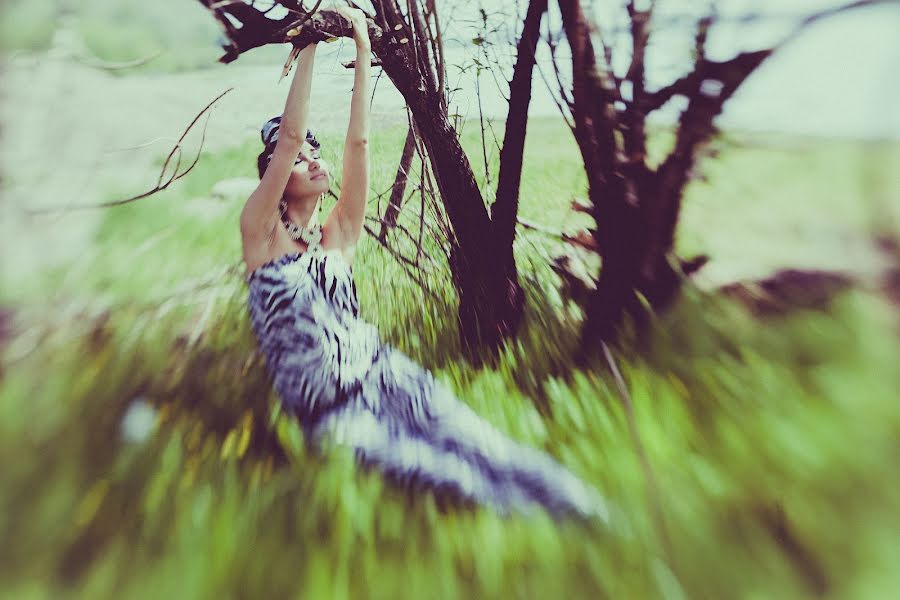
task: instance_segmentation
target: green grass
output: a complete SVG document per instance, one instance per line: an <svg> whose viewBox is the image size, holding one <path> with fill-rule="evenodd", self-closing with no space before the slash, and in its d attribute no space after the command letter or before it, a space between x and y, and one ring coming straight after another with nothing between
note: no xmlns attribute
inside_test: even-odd
<svg viewBox="0 0 900 600"><path fill-rule="evenodd" d="M223 177L253 176L256 147L251 144L204 156L192 175L158 196L106 212L93 250L15 297L14 309L53 307L62 327L39 322L7 349L0 390L0 530L0 588L11 597L444 597L789 598L816 595L878 598L897 586L900 491L894 471L900 452L897 311L866 290L843 294L827 312L805 311L758 321L727 301L690 288L672 312L654 318L649 340L625 341L616 354L633 401L636 441L622 403L606 370L569 371L580 313L561 298L546 259L558 242L525 231L515 245L528 300L525 328L492 368L476 369L460 359L452 294L442 267L427 277L434 296L423 295L372 239L361 243L354 266L364 317L378 325L383 337L435 371L478 413L517 440L545 449L604 492L613 508L610 525L558 522L542 517L502 519L486 509L440 509L430 493L407 497L374 473L359 471L348 454L307 455L297 424L280 413L248 326L242 277L219 273L240 258L237 222L241 199L214 203L204 198ZM680 243L683 252L746 253L774 263L803 247L803 240L779 233L803 226L827 236L836 227L865 236L870 220L852 176L836 169L858 150L836 142L797 152L727 145L719 158L703 163L709 179L690 188ZM572 196L586 194L575 145L559 123L538 120L530 125L521 201L521 216L549 225L576 224L566 209ZM405 131L376 131L372 138L373 191L389 186ZM121 419L137 397L158 408L154 433L141 444L123 439ZM469 124L462 139L474 164L481 164L477 129ZM322 139L327 159L336 160L339 139ZM646 452L651 478L638 460L636 440ZM110 199L134 192L111 189Z"/></svg>

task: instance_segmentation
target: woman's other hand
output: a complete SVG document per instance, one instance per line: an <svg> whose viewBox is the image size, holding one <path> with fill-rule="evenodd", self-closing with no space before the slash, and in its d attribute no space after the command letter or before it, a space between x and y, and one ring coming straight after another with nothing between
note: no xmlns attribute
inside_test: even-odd
<svg viewBox="0 0 900 600"><path fill-rule="evenodd" d="M350 7L343 5L338 5L335 9L338 13L350 22L353 28L353 37L358 49L370 49L370 43L366 18L364 13L359 9Z"/></svg>

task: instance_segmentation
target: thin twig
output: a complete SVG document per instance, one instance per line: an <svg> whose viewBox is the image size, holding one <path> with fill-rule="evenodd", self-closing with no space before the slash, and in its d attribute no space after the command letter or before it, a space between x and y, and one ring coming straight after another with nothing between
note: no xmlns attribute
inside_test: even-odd
<svg viewBox="0 0 900 600"><path fill-rule="evenodd" d="M128 198L112 201L99 203L75 205L68 205L62 207L27 209L29 214L43 214L57 212L61 210L102 208L122 205L139 200L164 190L172 183L187 175L197 164L202 152L210 115L208 113L203 129L201 143L194 160L186 170L179 174L178 171L180 167L182 155L182 143L187 135L201 117L209 111L217 101L235 88L229 88L214 99L199 113L195 117L185 130L168 155L161 169L157 184L153 189ZM175 157L175 167L170 177L163 183L165 176L173 157Z"/></svg>
<svg viewBox="0 0 900 600"><path fill-rule="evenodd" d="M425 292L432 296L433 299L440 302L441 300L430 288L413 270L421 268L408 258L402 256L395 250L385 243L378 239L377 233L364 223L364 230L394 257L398 260L398 264L410 278L413 281Z"/></svg>
<svg viewBox="0 0 900 600"><path fill-rule="evenodd" d="M490 187L490 176L487 152L486 147L484 122L482 104L480 89L480 67L476 71L476 93L479 115L480 130L481 136L480 135L483 156L484 168L484 181L485 187Z"/></svg>
<svg viewBox="0 0 900 600"><path fill-rule="evenodd" d="M517 224L526 229L538 232L550 236L562 239L566 239L563 233L557 230L544 225L532 222L520 217L517 217Z"/></svg>
<svg viewBox="0 0 900 600"><path fill-rule="evenodd" d="M76 60L87 66L110 71L123 70L142 66L154 60L163 54L162 50L147 56L129 61L119 62L112 62L104 61L94 56L90 56L84 57L76 56Z"/></svg>

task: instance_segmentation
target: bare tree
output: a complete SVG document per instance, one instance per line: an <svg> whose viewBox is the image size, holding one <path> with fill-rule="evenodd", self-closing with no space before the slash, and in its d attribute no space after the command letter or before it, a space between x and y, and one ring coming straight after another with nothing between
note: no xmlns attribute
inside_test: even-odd
<svg viewBox="0 0 900 600"><path fill-rule="evenodd" d="M825 17L853 8L876 4L880 0L862 0L810 15L777 45L718 61L708 58L706 39L717 18L714 7L695 22L694 61L688 74L654 91L646 88L645 63L655 2L626 1L625 6L630 23L631 53L628 69L620 78L613 70L613 50L599 27L588 19L579 0L559 0L564 30L572 55L572 83L571 96L562 88L562 108L571 110L573 132L583 158L589 186L590 210L597 226L591 231L603 263L596 287L588 299L581 343L585 358L599 351L602 341L611 339L627 314L640 322L646 313L644 302L655 308L665 308L677 295L683 275L703 261L682 262L674 256L673 249L683 193L704 146L716 134L714 120L741 85L769 56L806 26ZM678 122L674 148L656 168L647 161L646 117L678 95L688 100ZM593 41L598 40L603 50L598 60Z"/></svg>
<svg viewBox="0 0 900 600"><path fill-rule="evenodd" d="M508 123L496 203L490 216L470 164L448 115L444 54L439 17L434 0L374 0L367 14L373 51L383 69L404 98L412 116L414 133L421 139L443 206L452 227L450 266L459 301L460 333L469 348L484 345L495 348L518 328L523 308L523 297L512 252L527 110L531 92L531 75L540 22L547 5L546 0L532 0L519 45L519 56L511 84L510 113L513 125ZM264 2L232 0L200 0L221 24L227 39L222 62L231 62L247 50L267 44L291 42L297 49L314 42L349 35L351 30L338 14L329 10L317 10L319 3L308 9L296 0L275 0ZM402 196L412 151L405 147L398 170L390 207ZM266 16L275 4L289 11L279 20ZM396 222L396 215L386 220L388 228Z"/></svg>

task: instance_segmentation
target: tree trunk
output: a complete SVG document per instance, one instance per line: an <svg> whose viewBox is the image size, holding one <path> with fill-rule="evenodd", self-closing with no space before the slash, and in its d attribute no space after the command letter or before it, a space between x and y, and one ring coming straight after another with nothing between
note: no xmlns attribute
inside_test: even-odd
<svg viewBox="0 0 900 600"><path fill-rule="evenodd" d="M514 333L520 318L522 307L515 302L519 294L517 281L514 290L510 291L507 275L502 261L495 251L492 225L470 164L445 114L422 105L411 108L418 128L425 143L438 186L455 236L451 258L451 267L459 299L460 330L463 341L470 346L484 345L494 349L508 336Z"/></svg>
<svg viewBox="0 0 900 600"><path fill-rule="evenodd" d="M668 303L676 294L679 281L668 260L675 225L662 218L649 220L651 207L659 206L654 199L660 191L659 178L644 166L643 115L632 111L624 147L620 150L616 140L617 115L614 106L614 89L610 74L598 72L587 20L577 0L559 0L565 30L572 51L575 134L585 165L593 216L596 223L594 238L603 261L596 289L589 298L581 337L582 359L586 359L598 350L601 342L613 339L627 314L640 321L645 314L640 295L652 305ZM642 67L634 64L630 71L642 80ZM646 33L636 29L642 45L646 43ZM657 211L653 216L665 217Z"/></svg>
<svg viewBox="0 0 900 600"><path fill-rule="evenodd" d="M378 236L383 244L386 240L388 231L396 225L408 180L408 176L415 148L415 131L410 125L406 138L388 204L384 214Z"/></svg>
<svg viewBox="0 0 900 600"><path fill-rule="evenodd" d="M614 340L626 317L630 317L639 330L646 320L648 306L656 310L663 310L677 297L681 283L681 271L673 262L671 234L673 227L670 221L654 224L647 219L647 210L621 201L609 203L598 229L603 240L602 252L602 265L597 286L589 298L586 309L586 318L581 335L581 348L585 358L598 352L601 342ZM593 201L610 200L592 197Z"/></svg>
<svg viewBox="0 0 900 600"><path fill-rule="evenodd" d="M440 93L430 91L422 77L411 77L412 70L408 55L397 45L389 43L375 47L386 73L404 97L412 115L418 132L425 143L433 173L455 236L451 258L451 270L459 298L459 318L461 339L468 348L483 346L496 349L505 338L515 333L523 307L517 301L521 294L517 281L511 286L503 262L497 254L493 236L493 226L471 166L443 107Z"/></svg>
<svg viewBox="0 0 900 600"><path fill-rule="evenodd" d="M540 37L540 24L548 6L548 0L531 0L524 20L522 33L517 46L517 57L510 83L509 109L500 157L500 166L496 197L492 207L491 216L497 255L500 261L507 289L508 300L516 309L513 315L518 319L524 310L524 295L519 284L513 248L515 238L521 177L529 107L532 93L532 79L537 44ZM509 324L513 329L517 329L519 324L518 320Z"/></svg>

